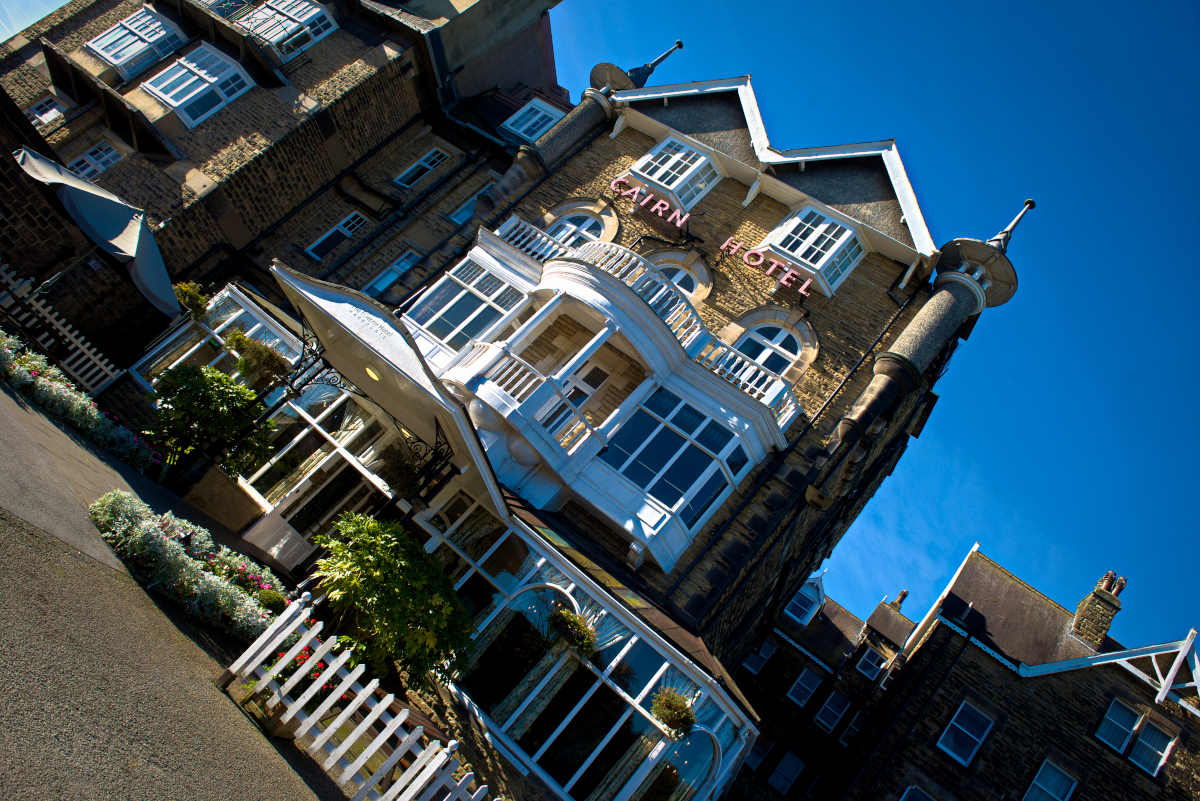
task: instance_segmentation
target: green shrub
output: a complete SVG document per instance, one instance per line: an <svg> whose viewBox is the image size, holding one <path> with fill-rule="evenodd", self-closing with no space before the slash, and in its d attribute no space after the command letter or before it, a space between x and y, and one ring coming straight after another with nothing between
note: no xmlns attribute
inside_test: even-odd
<svg viewBox="0 0 1200 801"><path fill-rule="evenodd" d="M257 592L257 599L262 606L271 612L277 614L283 611L288 604L287 598L280 591L269 589L264 589Z"/></svg>
<svg viewBox="0 0 1200 801"><path fill-rule="evenodd" d="M207 308L210 298L204 294L200 285L195 282L182 282L174 285L173 289L176 297L182 307L191 313L193 319L199 321L204 320L207 313Z"/></svg>
<svg viewBox="0 0 1200 801"><path fill-rule="evenodd" d="M589 656L594 652L596 645L596 633L583 616L563 608L559 608L550 614L550 623L564 638L575 649L585 658Z"/></svg>
<svg viewBox="0 0 1200 801"><path fill-rule="evenodd" d="M284 382L291 373L291 365L281 354L263 342L249 337L242 330L235 329L223 335L226 346L240 354L236 369L250 385L260 391L276 384Z"/></svg>
<svg viewBox="0 0 1200 801"><path fill-rule="evenodd" d="M331 533L314 537L314 542L327 550L327 555L317 561L313 574L319 581L319 589L326 594L336 630L352 642L356 657L369 663L377 674L387 673L392 666L406 672L416 683L426 683L429 672L447 679L457 670L459 655L470 642L471 623L451 583L436 560L397 523L378 521L365 515L345 513L338 518Z"/></svg>
<svg viewBox="0 0 1200 801"><path fill-rule="evenodd" d="M662 687L655 694L652 701L651 711L653 715L677 737L686 737L691 731L696 721L696 717L687 698L677 691L669 687Z"/></svg>
<svg viewBox="0 0 1200 801"><path fill-rule="evenodd" d="M254 391L210 366L180 365L163 373L155 388L159 403L154 433L158 441L171 452L173 463L181 456L201 447L220 460L223 468L235 475L262 461L270 447L270 424L255 425L255 420L266 411Z"/></svg>

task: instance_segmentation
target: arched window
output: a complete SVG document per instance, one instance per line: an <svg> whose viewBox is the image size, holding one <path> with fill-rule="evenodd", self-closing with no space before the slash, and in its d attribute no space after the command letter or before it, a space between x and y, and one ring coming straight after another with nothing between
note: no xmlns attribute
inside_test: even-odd
<svg viewBox="0 0 1200 801"><path fill-rule="evenodd" d="M603 229L603 225L600 219L590 214L582 213L576 213L559 219L553 223L547 233L556 240L569 247L578 247L586 243L600 239Z"/></svg>
<svg viewBox="0 0 1200 801"><path fill-rule="evenodd" d="M662 273L682 290L690 294L696 291L697 286L696 277L683 267L672 265L660 267Z"/></svg>
<svg viewBox="0 0 1200 801"><path fill-rule="evenodd" d="M802 347L798 336L785 327L777 324L763 324L747 329L735 344L736 349L755 362L779 375L783 375L800 357Z"/></svg>

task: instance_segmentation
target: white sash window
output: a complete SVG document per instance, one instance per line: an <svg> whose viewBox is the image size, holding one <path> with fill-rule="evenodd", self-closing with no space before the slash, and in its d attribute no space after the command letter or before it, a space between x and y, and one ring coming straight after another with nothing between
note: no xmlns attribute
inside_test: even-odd
<svg viewBox="0 0 1200 801"><path fill-rule="evenodd" d="M94 55L114 67L123 78L128 80L180 47L185 41L183 34L174 24L151 9L144 7L86 43L86 48Z"/></svg>
<svg viewBox="0 0 1200 801"><path fill-rule="evenodd" d="M254 86L254 82L234 60L212 47L205 44L180 57L171 66L141 84L145 90L176 111L181 120L190 128L207 118Z"/></svg>

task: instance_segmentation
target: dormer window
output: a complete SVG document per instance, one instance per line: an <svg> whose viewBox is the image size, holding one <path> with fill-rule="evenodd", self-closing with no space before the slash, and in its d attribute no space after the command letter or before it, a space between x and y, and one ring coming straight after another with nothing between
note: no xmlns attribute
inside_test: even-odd
<svg viewBox="0 0 1200 801"><path fill-rule="evenodd" d="M809 583L801 587L793 596L785 608L785 613L801 626L807 625L818 610L820 603L819 592L813 584Z"/></svg>
<svg viewBox="0 0 1200 801"><path fill-rule="evenodd" d="M144 7L86 43L86 48L93 54L116 69L123 79L130 79L180 47L185 40L181 31L170 21L148 8Z"/></svg>
<svg viewBox="0 0 1200 801"><path fill-rule="evenodd" d="M337 27L329 16L318 4L307 0L268 0L265 4L255 8L245 16L237 20L236 24L254 36L268 43L285 62L330 34Z"/></svg>
<svg viewBox="0 0 1200 801"><path fill-rule="evenodd" d="M529 142L534 142L550 129L556 122L565 116L564 112L538 99L534 98L504 122L502 127Z"/></svg>
<svg viewBox="0 0 1200 801"><path fill-rule="evenodd" d="M761 247L768 247L812 275L815 282L827 296L831 296L845 278L861 260L865 251L855 234L848 226L810 207L804 207L789 217L768 236Z"/></svg>
<svg viewBox="0 0 1200 801"><path fill-rule="evenodd" d="M55 96L48 96L38 101L24 111L25 117L36 126L43 126L48 125L64 117L65 106Z"/></svg>
<svg viewBox="0 0 1200 801"><path fill-rule="evenodd" d="M143 88L175 111L186 126L193 127L250 89L255 84L236 62L209 45L201 45L178 59L169 67L143 83Z"/></svg>
<svg viewBox="0 0 1200 801"><path fill-rule="evenodd" d="M710 159L699 151L672 138L668 138L659 144L633 166L631 173L661 191L668 193L680 208L687 211L721 180L721 176Z"/></svg>

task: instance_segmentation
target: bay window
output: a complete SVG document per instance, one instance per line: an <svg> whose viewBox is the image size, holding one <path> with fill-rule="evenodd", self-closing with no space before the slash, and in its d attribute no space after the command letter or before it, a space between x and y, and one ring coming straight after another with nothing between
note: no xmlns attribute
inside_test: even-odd
<svg viewBox="0 0 1200 801"><path fill-rule="evenodd" d="M608 445L600 454L601 459L678 516L689 530L694 528L714 505L715 501L733 487L749 467L749 457L728 428L711 419L667 389L659 388L612 437Z"/></svg>
<svg viewBox="0 0 1200 801"><path fill-rule="evenodd" d="M269 0L237 20L236 24L256 37L268 43L285 62L330 34L336 26L325 11L312 0Z"/></svg>
<svg viewBox="0 0 1200 801"><path fill-rule="evenodd" d="M826 295L831 295L861 260L866 251L851 228L811 207L804 207L789 217L768 235L760 247L769 248L791 262L812 273L816 282Z"/></svg>
<svg viewBox="0 0 1200 801"><path fill-rule="evenodd" d="M145 6L86 43L85 48L98 58L114 67L121 77L127 80L135 76L181 46L186 38L172 22Z"/></svg>
<svg viewBox="0 0 1200 801"><path fill-rule="evenodd" d="M482 335L517 305L524 298L524 294L474 261L469 259L462 262L433 286L412 309L408 316L410 320L430 335L454 350L459 350L473 338Z"/></svg>
<svg viewBox="0 0 1200 801"><path fill-rule="evenodd" d="M668 138L659 144L633 166L631 173L651 186L669 193L681 209L688 210L719 182L721 177L711 159L699 151L672 138Z"/></svg>
<svg viewBox="0 0 1200 801"><path fill-rule="evenodd" d="M204 44L181 56L171 65L143 83L142 88L174 110L186 126L190 128L209 117L254 86L254 82L234 60L207 44Z"/></svg>

